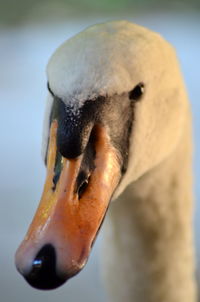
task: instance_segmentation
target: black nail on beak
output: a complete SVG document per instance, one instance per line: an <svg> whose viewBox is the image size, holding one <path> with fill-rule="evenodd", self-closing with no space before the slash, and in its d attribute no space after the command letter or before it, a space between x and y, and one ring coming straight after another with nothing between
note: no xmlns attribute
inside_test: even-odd
<svg viewBox="0 0 200 302"><path fill-rule="evenodd" d="M56 252L54 248L51 244L47 244L40 250L33 261L32 265L32 269L28 275L24 276L28 283L32 286L38 289L42 289L46 290L50 289L54 289L62 285L66 280L59 277L56 271Z"/></svg>

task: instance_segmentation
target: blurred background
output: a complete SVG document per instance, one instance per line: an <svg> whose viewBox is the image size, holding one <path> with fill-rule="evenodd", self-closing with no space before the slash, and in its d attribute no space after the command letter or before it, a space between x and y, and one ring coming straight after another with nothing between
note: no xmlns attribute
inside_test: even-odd
<svg viewBox="0 0 200 302"><path fill-rule="evenodd" d="M16 270L14 264L14 253L25 233L34 213L41 195L45 174L45 169L40 155L42 126L46 92L45 66L51 54L63 41L91 24L116 19L125 19L147 27L160 33L175 46L181 65L192 106L194 121L195 154L194 158L195 188L195 199L200 201L200 190L198 184L200 177L200 99L199 95L200 45L200 0L192 0L169 1L161 0L53 0L47 1L35 0L0 0L0 111L1 115L0 140L0 166L1 170L0 179L1 208L0 213L0 302L38 301L60 302L64 301L77 302L107 302L106 297L100 275L100 267L99 260L101 241L101 234L96 243L86 268L76 277L59 289L49 292L37 291L29 287ZM200 204L196 203L195 220L195 243L197 247L197 259L200 259L200 225L199 221L200 213Z"/></svg>

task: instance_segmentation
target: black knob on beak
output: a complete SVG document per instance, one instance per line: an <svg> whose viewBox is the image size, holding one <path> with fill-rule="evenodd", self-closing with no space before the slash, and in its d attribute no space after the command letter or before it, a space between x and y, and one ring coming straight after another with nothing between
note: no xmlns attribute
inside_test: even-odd
<svg viewBox="0 0 200 302"><path fill-rule="evenodd" d="M24 276L28 283L32 286L38 289L42 289L46 290L50 289L54 289L62 285L66 280L59 277L56 271L56 252L54 248L51 244L47 244L40 250L33 261L32 265L32 269L28 275Z"/></svg>

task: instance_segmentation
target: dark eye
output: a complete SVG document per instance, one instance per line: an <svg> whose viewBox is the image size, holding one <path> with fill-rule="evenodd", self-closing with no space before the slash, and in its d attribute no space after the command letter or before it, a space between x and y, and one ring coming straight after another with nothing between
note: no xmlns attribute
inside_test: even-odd
<svg viewBox="0 0 200 302"><path fill-rule="evenodd" d="M134 88L134 89L129 92L129 98L132 100L139 101L142 96L144 92L144 84L142 83L137 84Z"/></svg>

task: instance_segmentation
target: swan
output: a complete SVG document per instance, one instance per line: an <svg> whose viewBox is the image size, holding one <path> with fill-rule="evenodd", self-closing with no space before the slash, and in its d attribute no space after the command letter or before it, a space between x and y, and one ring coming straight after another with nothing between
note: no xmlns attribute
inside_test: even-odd
<svg viewBox="0 0 200 302"><path fill-rule="evenodd" d="M114 21L92 26L71 38L58 48L50 59L47 68L48 88L47 107L44 125L43 146L43 154L47 169L47 174L41 201L27 233L16 253L16 267L32 287L40 289L54 289L79 272L85 265L99 230L107 213L104 225L104 238L102 252L102 268L110 301L121 302L192 302L196 301L195 262L193 243L192 220L193 210L191 161L192 157L191 126L191 114L187 96L174 48L158 34L145 28L126 21Z"/></svg>

